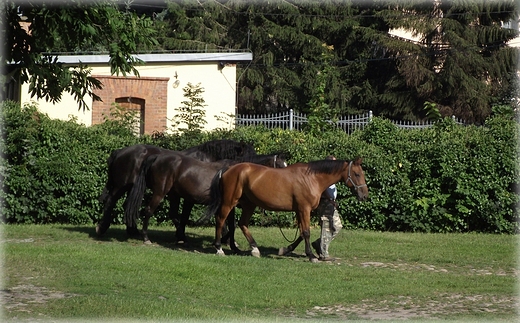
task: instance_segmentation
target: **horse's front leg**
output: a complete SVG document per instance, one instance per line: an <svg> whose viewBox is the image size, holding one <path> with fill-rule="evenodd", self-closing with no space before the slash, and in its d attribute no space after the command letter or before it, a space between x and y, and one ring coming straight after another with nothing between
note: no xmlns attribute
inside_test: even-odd
<svg viewBox="0 0 520 323"><path fill-rule="evenodd" d="M230 212L229 213L227 221L226 219L227 227L222 227L222 243L225 244L229 244L229 245L233 251L238 253L241 252L239 248L238 244L235 240L236 222L235 212L236 208L232 208ZM231 224L233 227L233 233L228 232L231 228ZM230 242L230 236L233 236L233 242ZM234 221L232 222L229 221Z"/></svg>
<svg viewBox="0 0 520 323"><path fill-rule="evenodd" d="M310 212L302 212L298 217L300 226L301 236L305 241L305 252L307 256L311 262L318 262L318 258L314 255L311 248L310 239Z"/></svg>
<svg viewBox="0 0 520 323"><path fill-rule="evenodd" d="M179 214L180 204L180 199L181 199L178 195L170 193L169 196L170 207L169 212L169 216L177 231L181 221L181 219Z"/></svg>
<svg viewBox="0 0 520 323"><path fill-rule="evenodd" d="M242 215L238 224L248 242L252 249L251 254L255 257L260 257L261 255L256 243L249 230L248 225L251 217L254 211L256 206L251 203L242 203Z"/></svg>
<svg viewBox="0 0 520 323"><path fill-rule="evenodd" d="M183 207L180 219L176 225L176 239L178 244L183 244L188 245L185 233L186 227L188 223L191 212L192 208L193 210L194 203L185 199L183 201ZM177 199L180 200L180 198Z"/></svg>
<svg viewBox="0 0 520 323"><path fill-rule="evenodd" d="M311 249L310 238L310 229L311 228L302 230L302 236L305 241L305 252L307 256L311 262L318 262L318 258L314 255Z"/></svg>
<svg viewBox="0 0 520 323"><path fill-rule="evenodd" d="M227 219L227 223L228 231L224 236L222 239L223 242L227 240L229 241L229 245L233 252L240 254L241 252L236 243L234 234L235 232L235 208L233 208L230 212Z"/></svg>
<svg viewBox="0 0 520 323"><path fill-rule="evenodd" d="M99 236L103 235L108 229L111 224L113 220L112 212L115 205L114 198L113 196L109 195L108 195L104 201L103 212L103 216L101 220L99 222L96 227L96 234Z"/></svg>

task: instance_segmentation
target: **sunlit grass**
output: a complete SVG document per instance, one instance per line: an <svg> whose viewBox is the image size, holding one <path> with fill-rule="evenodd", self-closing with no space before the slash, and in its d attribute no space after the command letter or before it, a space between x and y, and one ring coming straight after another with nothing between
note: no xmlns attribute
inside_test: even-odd
<svg viewBox="0 0 520 323"><path fill-rule="evenodd" d="M6 318L81 319L190 320L214 321L287 320L294 318L319 319L348 319L365 318L356 309L362 307L391 311L419 308L434 313L426 317L461 319L476 318L513 320L515 316L516 286L516 236L503 235L465 234L428 234L384 233L343 230L329 248L331 255L339 258L336 262L311 264L305 256L303 242L291 256L277 257L278 248L287 244L278 228L250 228L262 251L262 258L232 255L225 257L216 257L212 244L214 228L189 228L187 232L193 247L183 249L173 244L174 230L168 227L152 227L149 234L154 245L145 245L138 239L128 239L122 227L111 227L102 239L95 237L94 228L87 226L67 226L3 225L5 289L13 295L23 286L45 295L54 293L63 297L44 297L43 301L5 309ZM236 232L237 240L244 251L248 249L241 232ZM285 236L294 237L292 229L284 229ZM315 238L319 232L316 228L312 233ZM451 308L450 302L458 305ZM325 309L336 308L331 312Z"/></svg>

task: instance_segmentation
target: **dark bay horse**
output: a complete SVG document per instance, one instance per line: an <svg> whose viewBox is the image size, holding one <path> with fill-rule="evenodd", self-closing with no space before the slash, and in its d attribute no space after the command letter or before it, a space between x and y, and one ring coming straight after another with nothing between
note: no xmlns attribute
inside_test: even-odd
<svg viewBox="0 0 520 323"><path fill-rule="evenodd" d="M212 179L219 170L225 167L241 162L241 160L232 160L226 159L213 162L203 162L179 152L168 152L170 153L149 156L143 164L140 173L128 195L128 203L125 209L125 222L136 227L143 198L147 187L152 190L152 196L149 203L142 212L143 222L142 234L145 242L149 243L147 231L149 219L165 196L169 197L171 204L178 203L180 197L184 199L184 208L188 205L188 209L184 210L180 223L177 227L176 236L178 241L185 241L185 230L193 204L209 205L210 201L210 187ZM246 158L247 161L271 167L281 168L287 166L285 159L277 154L257 155Z"/></svg>
<svg viewBox="0 0 520 323"><path fill-rule="evenodd" d="M143 162L148 156L153 155L171 152L170 150L150 145L138 144L113 151L107 161L108 167L108 179L99 200L103 205L103 216L96 228L97 235L103 235L109 227L113 220L113 210L118 200L132 188L139 174L140 169ZM212 140L197 146L191 147L181 152L187 155L203 161L214 161L224 159L228 159L245 158L256 154L254 147L248 144L231 140ZM127 224L127 233L133 235L138 234L137 227L132 227ZM177 215L178 211L169 213ZM128 199L125 199L126 206Z"/></svg>
<svg viewBox="0 0 520 323"><path fill-rule="evenodd" d="M222 229L225 221L233 207L240 203L242 207L242 215L239 221L239 226L252 248L252 255L259 257L260 253L256 243L248 229L249 220L257 206L267 210L276 211L295 211L301 237L305 240L305 252L311 262L317 261L316 256L312 253L309 240L310 236L310 212L318 206L321 195L326 188L335 183L342 181L356 193L359 200L365 200L368 196L368 188L366 184L363 170L361 166L362 160L358 158L354 161L336 160L324 160L307 163L297 163L281 169L275 169L250 163L243 163L234 165L225 170L219 172L214 178L211 185L210 192L212 201L207 210L207 214L216 214L216 227L215 246L219 255L224 255L221 245ZM234 229L228 221L230 232L230 245L234 247Z"/></svg>

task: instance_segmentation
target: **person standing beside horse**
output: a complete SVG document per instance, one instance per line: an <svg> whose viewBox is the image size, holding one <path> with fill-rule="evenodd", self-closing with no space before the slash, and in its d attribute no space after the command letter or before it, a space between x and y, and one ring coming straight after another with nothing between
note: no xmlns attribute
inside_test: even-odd
<svg viewBox="0 0 520 323"><path fill-rule="evenodd" d="M317 253L320 261L334 261L334 258L329 257L328 249L331 242L337 235L342 228L343 228L340 215L337 209L336 199L337 195L337 189L335 184L331 184L323 193L320 199L320 202L317 208L313 213L320 217L321 234L320 237L311 244ZM335 156L329 155L325 160L336 160Z"/></svg>

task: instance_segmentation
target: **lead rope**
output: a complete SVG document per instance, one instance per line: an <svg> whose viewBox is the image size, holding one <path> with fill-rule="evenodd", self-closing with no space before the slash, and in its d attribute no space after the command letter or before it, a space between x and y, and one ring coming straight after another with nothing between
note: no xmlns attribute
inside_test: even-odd
<svg viewBox="0 0 520 323"><path fill-rule="evenodd" d="M285 240L291 244L295 242L298 237L299 230L298 226L296 229L294 239L291 241L287 238L282 230L282 229L279 225L279 229L281 233Z"/></svg>

